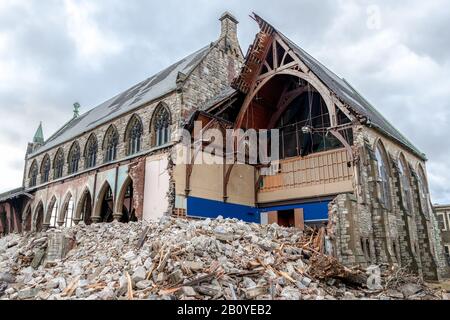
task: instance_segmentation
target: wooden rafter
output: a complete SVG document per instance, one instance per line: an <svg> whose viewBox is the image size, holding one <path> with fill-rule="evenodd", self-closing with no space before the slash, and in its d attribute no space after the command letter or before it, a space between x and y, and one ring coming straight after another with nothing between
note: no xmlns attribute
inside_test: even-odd
<svg viewBox="0 0 450 320"><path fill-rule="evenodd" d="M272 129L275 125L278 120L288 107L295 99L303 94L303 93L308 92L315 92L317 91L313 88L306 86L302 86L304 87L299 87L283 94L281 98L277 107L277 110L273 115L270 120L268 127L268 129Z"/></svg>
<svg viewBox="0 0 450 320"><path fill-rule="evenodd" d="M352 160L354 157L351 147L337 128L338 126L336 112L337 107L352 121L355 119L352 115L322 82L291 49L269 24L255 14L255 19L260 26L261 30L255 40L254 45L250 47L242 73L233 84L234 88L246 94L246 96L238 116L235 122L235 129L240 129L247 114L251 104L258 93L272 78L278 75L290 75L306 81L311 86L297 88L289 92L287 92L285 87L277 105L275 114L271 117L268 128L273 128L277 120L293 100L303 93L308 91L308 87L313 91L318 92L324 100L326 106L330 117L330 127L329 132L335 136L346 148ZM279 48L282 48L279 53ZM269 56L271 55L271 62Z"/></svg>

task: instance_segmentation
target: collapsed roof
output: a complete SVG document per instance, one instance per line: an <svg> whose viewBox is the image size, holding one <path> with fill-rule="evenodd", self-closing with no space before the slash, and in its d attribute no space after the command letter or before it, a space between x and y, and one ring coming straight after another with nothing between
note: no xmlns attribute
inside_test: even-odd
<svg viewBox="0 0 450 320"><path fill-rule="evenodd" d="M283 34L259 16L254 13L254 17L262 30L270 30L269 33L276 32L299 59L327 86L329 90L333 92L341 102L348 106L353 112L357 114L359 119L364 119L364 123L380 131L387 136L393 139L408 149L420 158L426 160L425 154L417 148L401 133L374 107L345 80L341 78L327 68ZM258 50L251 47L246 57L245 63L241 75L233 82L233 87L245 93L245 88L241 88L240 83L245 82L245 76L244 71L251 72L255 69L250 66L255 63L252 59L251 54L251 50ZM234 92L228 91L230 97ZM227 97L221 97L222 100Z"/></svg>

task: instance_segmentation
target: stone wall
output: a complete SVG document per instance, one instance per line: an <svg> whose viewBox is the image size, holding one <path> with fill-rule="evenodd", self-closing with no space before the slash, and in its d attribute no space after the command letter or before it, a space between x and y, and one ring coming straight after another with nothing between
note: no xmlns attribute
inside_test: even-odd
<svg viewBox="0 0 450 320"><path fill-rule="evenodd" d="M68 177L68 157L70 149L75 141L79 143L81 156L79 164L79 171L77 174L93 171L98 168L91 168L85 171L85 160L83 156L85 151L86 144L91 134L95 134L98 142L97 167L104 165L105 159L105 149L103 144L107 130L112 124L116 128L119 134L119 141L117 149L117 159L122 160L127 158L127 143L125 140L125 133L130 120L135 114L139 117L143 124L143 133L141 147L141 151L150 151L153 147L151 143L151 124L154 112L160 103L164 103L169 108L172 118L172 124L171 131L174 136L180 122L181 101L178 93L174 92L152 103L143 106L131 112L104 124L71 140L44 153L31 157L27 158L26 163L26 167L25 188L30 185L29 172L31 166L34 160L38 161L39 170L45 155L48 154L51 160L52 168L50 172L50 181L54 180L53 171L53 160L60 147L63 151L65 160L64 164L63 177ZM37 178L38 188L41 180L40 173Z"/></svg>
<svg viewBox="0 0 450 320"><path fill-rule="evenodd" d="M428 279L437 280L448 274L444 255L444 251L440 238L440 231L437 227L437 219L432 212L428 216L422 209L430 203L429 196L426 204L422 204L419 189L418 175L415 168L425 167L424 161L389 139L377 133L372 129L357 125L354 129L354 142L357 153L357 161L356 165L358 173L355 177L355 195L345 194L339 195L330 205L330 218L329 233L334 235L335 255L343 262L350 265L354 264L367 265L372 263L383 264L396 264L406 268ZM377 160L375 156L375 148L379 143L384 148L388 161L390 201L386 204L382 201L382 179L378 177ZM402 155L406 159L408 166L408 175L411 188L411 195L412 211L406 207L402 192L401 175L398 164Z"/></svg>

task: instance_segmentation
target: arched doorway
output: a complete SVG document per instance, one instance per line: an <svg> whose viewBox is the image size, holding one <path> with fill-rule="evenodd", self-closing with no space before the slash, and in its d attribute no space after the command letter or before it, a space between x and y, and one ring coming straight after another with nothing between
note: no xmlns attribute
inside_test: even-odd
<svg viewBox="0 0 450 320"><path fill-rule="evenodd" d="M85 190L82 195L82 197L79 203L77 214L77 219L79 219L85 223L87 225L93 224L92 223L92 217L91 219L92 213L92 198L90 193L89 190Z"/></svg>
<svg viewBox="0 0 450 320"><path fill-rule="evenodd" d="M69 228L73 226L74 222L74 201L72 195L69 193L66 197L62 208L60 220L57 222L67 228Z"/></svg>
<svg viewBox="0 0 450 320"><path fill-rule="evenodd" d="M106 182L100 190L98 201L96 205L96 209L95 216L99 218L99 222L104 223L109 223L114 221L114 215L113 217L114 209L113 211L114 205L114 197L113 192L108 182Z"/></svg>
<svg viewBox="0 0 450 320"><path fill-rule="evenodd" d="M123 186L119 195L117 203L117 212L123 213L119 220L120 222L127 223L131 221L137 221L136 213L135 211L133 199L134 195L134 190L133 181L129 176Z"/></svg>
<svg viewBox="0 0 450 320"><path fill-rule="evenodd" d="M43 230L44 218L44 207L42 203L43 202L40 202L37 207L35 213L35 228L36 232L40 232Z"/></svg>

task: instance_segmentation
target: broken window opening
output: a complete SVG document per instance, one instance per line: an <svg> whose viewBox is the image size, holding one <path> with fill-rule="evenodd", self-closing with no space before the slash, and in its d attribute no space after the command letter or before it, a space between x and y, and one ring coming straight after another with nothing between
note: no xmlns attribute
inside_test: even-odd
<svg viewBox="0 0 450 320"><path fill-rule="evenodd" d="M425 176L423 171L422 168L419 168L418 181L419 188L419 192L421 207L423 213L428 219L429 215L429 206L427 193L428 193Z"/></svg>
<svg viewBox="0 0 450 320"><path fill-rule="evenodd" d="M56 228L57 226L57 207L56 200L51 208L50 226L52 228Z"/></svg>
<svg viewBox="0 0 450 320"><path fill-rule="evenodd" d="M277 125L280 130L280 154L282 158L286 158L302 156L303 157L313 153L325 151L343 147L342 143L328 131L330 124L330 119L327 107L318 92L309 92L302 95L293 101L281 117Z"/></svg>
<svg viewBox="0 0 450 320"><path fill-rule="evenodd" d="M118 202L118 207L122 209L122 215L119 221L123 223L127 223L133 221L133 222L137 221L137 218L135 214L134 201L133 203L134 195L134 190L133 181L132 179L128 179L127 185L125 186L125 190Z"/></svg>
<svg viewBox="0 0 450 320"><path fill-rule="evenodd" d="M36 232L38 232L42 231L43 227L44 217L44 210L43 205L44 204L40 203L37 210L36 221Z"/></svg>
<svg viewBox="0 0 450 320"><path fill-rule="evenodd" d="M67 228L69 228L73 226L73 222L74 206L74 202L72 196L66 205L65 216L64 226Z"/></svg>
<svg viewBox="0 0 450 320"><path fill-rule="evenodd" d="M412 200L411 202L412 197L410 181L409 174L406 170L407 167L405 166L403 157L401 157L398 163L399 173L399 177L401 190L402 202L404 209L406 209L411 215L412 209Z"/></svg>
<svg viewBox="0 0 450 320"><path fill-rule="evenodd" d="M371 261L371 254L370 243L369 239L366 239L366 247L367 251L368 261Z"/></svg>
<svg viewBox="0 0 450 320"><path fill-rule="evenodd" d="M31 212L31 208L29 208L27 214L27 216L25 222L25 231L31 231L32 221Z"/></svg>

